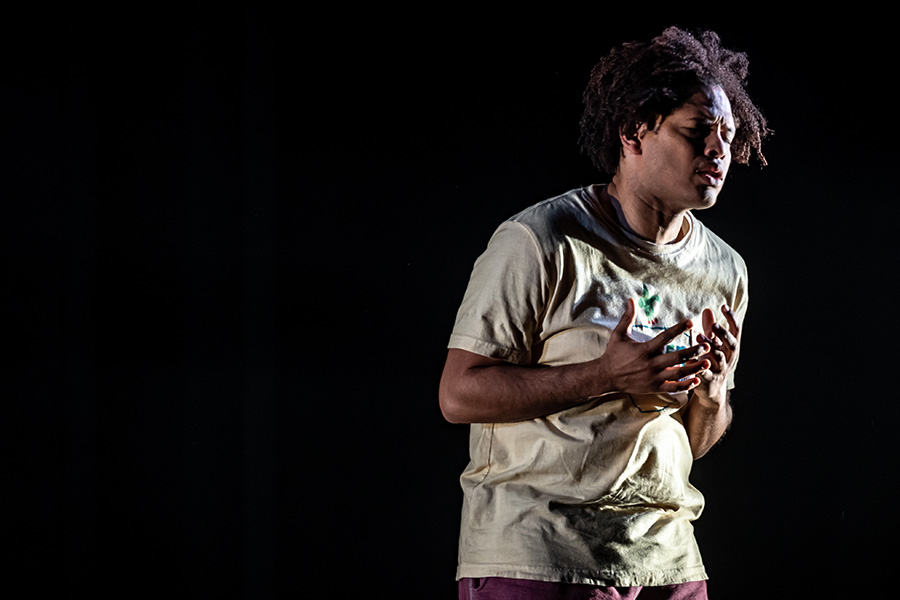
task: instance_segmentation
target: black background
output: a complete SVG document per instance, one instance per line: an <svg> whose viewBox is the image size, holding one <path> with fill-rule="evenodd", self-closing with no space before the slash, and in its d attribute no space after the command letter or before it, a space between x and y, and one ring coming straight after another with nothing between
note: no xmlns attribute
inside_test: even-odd
<svg viewBox="0 0 900 600"><path fill-rule="evenodd" d="M720 16L552 8L503 15L449 6L391 11L342 8L303 11L228 2L55 10L40 6L8 12L2 24L2 155L3 365L3 536L11 582L37 592L104 597L283 598L328 586L326 597L356 597L387 589L394 597L452 598L460 499L458 476L467 461L467 430L442 421L436 393L447 339L473 261L500 220L539 200L599 179L576 145L581 93L592 64L614 44L654 35L668 24L717 29L725 44L751 55L750 87L776 133L765 149L771 166L735 167L717 206L699 217L743 254L751 271L751 309L745 326L734 427L720 446L696 464L693 478L709 504L696 528L716 599L733 599L774 584L805 598L882 589L894 576L897 536L895 430L896 122L894 32L885 19L841 15L791 16L745 7Z"/></svg>

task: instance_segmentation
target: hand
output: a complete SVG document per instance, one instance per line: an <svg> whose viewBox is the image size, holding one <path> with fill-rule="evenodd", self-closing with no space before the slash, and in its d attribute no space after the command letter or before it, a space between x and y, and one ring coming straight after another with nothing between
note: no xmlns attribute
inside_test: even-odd
<svg viewBox="0 0 900 600"><path fill-rule="evenodd" d="M699 374L702 384L695 390L695 394L699 395L702 400L719 404L725 402L727 391L727 377L734 367L740 348L740 326L737 322L734 312L726 305L721 309L728 323L728 329L715 322L714 312L708 308L703 311L702 316L703 334L698 334L697 339L701 342L710 345L711 351L703 357L710 362L710 367Z"/></svg>
<svg viewBox="0 0 900 600"><path fill-rule="evenodd" d="M646 342L638 342L631 337L635 314L634 299L629 299L624 314L611 334L606 351L599 360L604 361L608 369L607 375L615 391L637 394L658 393L676 393L690 390L702 384L700 373L708 373L713 366L708 357L713 351L709 343L705 341L692 347L664 354L665 346L694 326L690 320L686 320L664 331Z"/></svg>

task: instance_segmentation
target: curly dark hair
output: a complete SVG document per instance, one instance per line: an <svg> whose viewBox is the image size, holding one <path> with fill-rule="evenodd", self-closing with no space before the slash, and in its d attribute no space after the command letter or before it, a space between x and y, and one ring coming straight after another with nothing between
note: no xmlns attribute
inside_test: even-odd
<svg viewBox="0 0 900 600"><path fill-rule="evenodd" d="M767 164L761 151L762 141L770 132L764 117L747 93L745 86L748 73L748 59L745 53L722 48L718 33L705 31L696 35L676 27L669 27L660 35L648 41L626 43L614 49L592 69L589 82L583 95L584 109L580 122L580 146L597 168L610 176L616 172L622 151L619 132L636 129L641 123L655 123L658 118L664 118L685 103L700 85L719 85L730 101L737 128L731 147L733 162L748 164L753 150L762 165Z"/></svg>

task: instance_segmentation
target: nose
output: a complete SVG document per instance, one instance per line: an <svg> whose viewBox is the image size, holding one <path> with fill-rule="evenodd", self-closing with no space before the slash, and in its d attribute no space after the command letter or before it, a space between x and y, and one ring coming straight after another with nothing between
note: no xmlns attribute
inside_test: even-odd
<svg viewBox="0 0 900 600"><path fill-rule="evenodd" d="M729 142L723 137L723 132L718 128L713 128L710 132L706 139L706 156L713 158L722 158L726 156L729 150L730 146Z"/></svg>

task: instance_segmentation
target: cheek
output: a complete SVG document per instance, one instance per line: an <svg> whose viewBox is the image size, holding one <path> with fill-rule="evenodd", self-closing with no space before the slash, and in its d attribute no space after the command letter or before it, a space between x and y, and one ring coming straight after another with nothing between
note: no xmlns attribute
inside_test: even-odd
<svg viewBox="0 0 900 600"><path fill-rule="evenodd" d="M695 154L691 148L684 144L671 143L654 147L650 157L649 158L654 170L659 173L675 173L687 171L693 171L693 166L695 159Z"/></svg>

